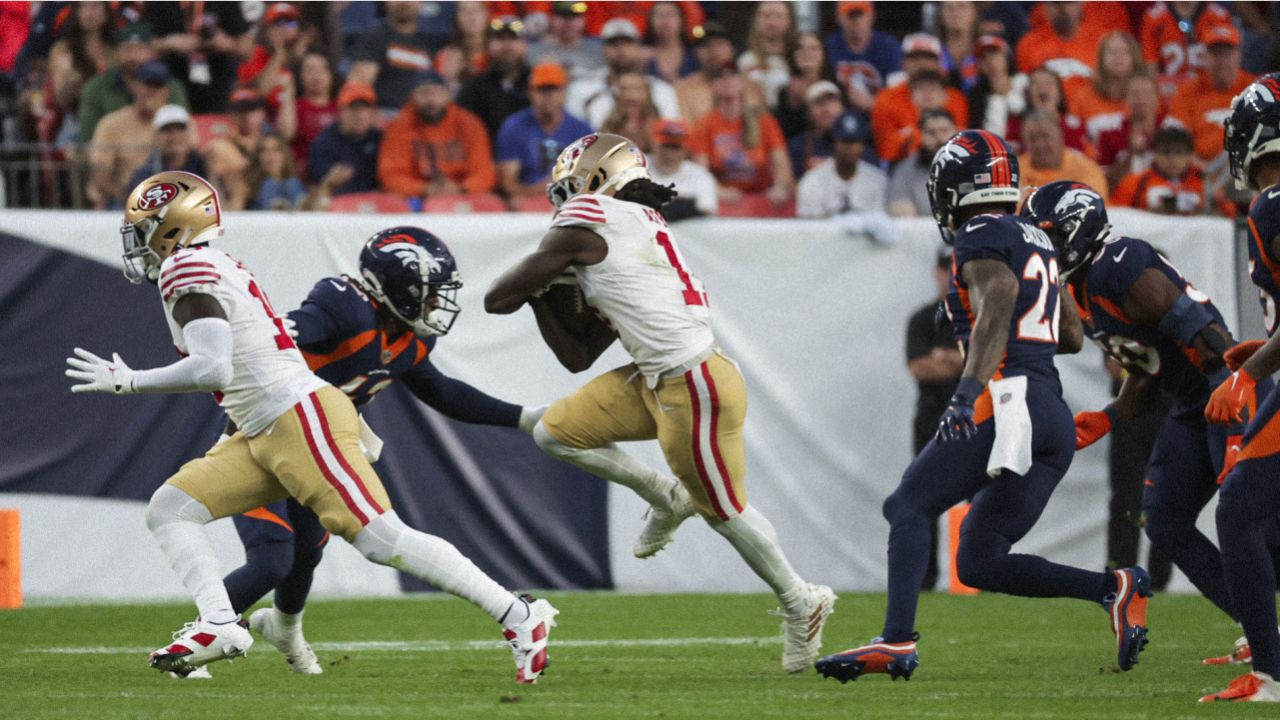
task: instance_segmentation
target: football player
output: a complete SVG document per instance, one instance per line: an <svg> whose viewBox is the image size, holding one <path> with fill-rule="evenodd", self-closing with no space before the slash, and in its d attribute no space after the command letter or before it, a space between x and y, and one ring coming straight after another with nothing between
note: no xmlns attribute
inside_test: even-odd
<svg viewBox="0 0 1280 720"><path fill-rule="evenodd" d="M1267 545L1265 529L1280 508L1280 395L1273 387L1267 394L1247 427L1237 461L1220 489L1216 520L1227 587L1240 619L1251 657L1252 671L1233 680L1224 691L1203 697L1202 701L1220 700L1280 702L1280 632L1277 628L1275 572ZM1277 304L1280 300L1280 74L1273 73L1254 82L1233 100L1230 114L1225 122L1225 141L1231 172L1238 187L1256 192L1248 214L1250 277L1260 290L1269 340L1245 342L1228 352L1227 361L1238 369L1214 390L1204 413L1211 422L1226 424L1241 422L1245 410L1257 402L1259 379L1268 378L1280 369L1280 336L1277 332Z"/></svg>
<svg viewBox="0 0 1280 720"><path fill-rule="evenodd" d="M133 370L115 353L108 361L78 347L69 362L74 392L145 393L212 392L238 429L236 433L178 471L150 499L145 518L162 551L198 606L199 616L149 657L152 668L181 673L212 662L243 655L254 641L230 602L203 525L217 518L235 515L291 496L316 512L327 531L342 536L371 561L395 567L476 604L501 624L515 657L517 683L534 683L547 663L547 634L557 612L547 601L514 596L486 575L446 541L410 528L397 517L379 478L360 449L357 413L348 397L313 374L249 269L208 243L223 233L221 209L215 188L197 175L175 171L151 176L135 187L128 198L122 230L126 278L156 282L175 345L184 357L171 365L149 370Z"/></svg>
<svg viewBox="0 0 1280 720"><path fill-rule="evenodd" d="M1085 184L1058 180L1034 191L1020 213L1048 233L1058 251L1061 277L1068 282L1088 336L1129 371L1117 399L1101 411L1076 414L1076 450L1089 446L1107 434L1116 420L1136 418L1152 405L1155 393L1164 393L1170 408L1153 450L1144 487L1142 509L1146 532L1154 546L1168 556L1209 600L1238 622L1223 576L1221 555L1211 541L1195 527L1200 512L1217 491L1220 474L1231 467L1245 424L1211 425L1203 418L1210 391L1229 375L1224 355L1234 342L1223 316L1206 295L1196 289L1169 262L1144 240L1112 235L1103 199ZM1207 664L1225 664L1227 658L1209 658Z"/></svg>
<svg viewBox="0 0 1280 720"><path fill-rule="evenodd" d="M1082 327L1073 302L1060 296L1060 269L1052 243L1043 231L1013 213L1020 197L1018 161L1001 137L983 130L966 130L952 137L935 155L927 184L932 210L944 241L953 246L952 285L944 303L967 361L957 389L940 421L938 434L907 469L899 486L884 503L884 514L890 525L887 617L882 634L869 644L823 658L816 665L821 674L846 682L872 672L909 679L919 663L915 622L920 583L928 561L929 527L942 512L967 496L973 498L955 558L960 581L971 587L1029 597L1069 597L1098 602L1108 609L1122 671L1133 667L1146 640L1145 611L1151 580L1141 567L1101 573L1056 564L1040 557L1009 552L1032 527L1073 459L1074 428L1053 360L1058 352L1076 353L1084 343Z"/></svg>
<svg viewBox="0 0 1280 720"><path fill-rule="evenodd" d="M599 376L574 393L552 404L534 430L534 439L549 452L611 480L634 486L627 476L639 464L616 448L615 442L657 439L678 482L662 488L651 483L643 493L653 506L635 553L643 558L662 546L685 518L699 513L776 593L782 605L784 636L783 668L790 673L805 670L817 656L824 624L836 599L830 588L804 582L783 554L770 521L747 501L744 488L745 460L743 437L747 392L739 367L719 349L712 331L707 296L700 281L687 266L660 209L676 192L650 180L644 155L630 140L611 134L589 134L561 151L547 193L556 208L550 229L536 250L496 280L485 296L487 311L507 315L530 303L544 339L564 366L575 373L587 369L618 338L634 362ZM564 273L572 273L585 301L602 321L569 328L541 293L552 283L564 281ZM604 468L585 454L591 448L617 460Z"/></svg>

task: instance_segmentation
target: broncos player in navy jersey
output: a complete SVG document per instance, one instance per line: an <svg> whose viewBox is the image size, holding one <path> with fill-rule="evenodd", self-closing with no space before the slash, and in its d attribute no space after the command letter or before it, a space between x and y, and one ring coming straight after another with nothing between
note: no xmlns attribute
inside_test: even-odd
<svg viewBox="0 0 1280 720"><path fill-rule="evenodd" d="M1234 679L1225 690L1200 699L1211 700L1280 702L1280 633L1277 629L1276 576L1267 545L1266 529L1280 509L1280 395L1273 387L1265 397L1245 431L1237 461L1220 490L1216 518L1226 583L1244 630L1253 671ZM1225 126L1224 142L1236 186L1257 192L1248 215L1250 276L1259 289L1266 317L1268 341L1243 343L1227 353L1227 362L1237 370L1214 391L1204 413L1211 422L1227 424L1242 421L1246 409L1257 402L1259 379L1268 378L1280 369L1280 340L1277 332L1277 304L1280 300L1280 74L1273 73L1252 83L1234 99Z"/></svg>
<svg viewBox="0 0 1280 720"><path fill-rule="evenodd" d="M1170 409L1152 452L1144 488L1142 509L1147 537L1186 574L1199 591L1232 619L1239 620L1226 587L1220 552L1195 525L1200 512L1215 494L1227 457L1239 451L1243 422L1214 426L1206 422L1203 411L1211 390L1229 375L1224 356L1233 343L1228 326L1210 298L1195 288L1145 240L1112 235L1103 199L1085 184L1059 180L1037 190L1025 201L1021 214L1046 231L1058 248L1061 273L1077 302L1087 335L1128 370L1118 398L1101 411L1076 414L1076 449L1089 446L1107 434L1116 420L1135 418L1151 405L1157 392L1166 395ZM1208 664L1224 664L1228 658L1210 658Z"/></svg>
<svg viewBox="0 0 1280 720"><path fill-rule="evenodd" d="M1084 342L1080 320L1069 297L1060 298L1058 258L1046 233L1013 213L1020 197L1017 161L1002 138L984 130L966 130L952 137L935 155L927 185L932 208L944 241L953 245L952 284L945 303L966 358L964 371L935 437L907 469L897 490L884 502L884 514L890 525L887 617L882 634L867 645L823 658L815 664L822 675L847 681L871 672L909 678L919 663L915 625L918 595L928 560L931 522L954 503L972 496L972 507L963 525L956 560L960 581L976 588L1030 597L1070 597L1099 602L1109 611L1121 669L1130 670L1146 642L1145 609L1151 580L1140 567L1096 573L1053 563L1041 557L1011 553L1011 547L1031 529L1072 461L1075 439L1071 414L1064 401L1053 357L1059 352L1077 353Z"/></svg>

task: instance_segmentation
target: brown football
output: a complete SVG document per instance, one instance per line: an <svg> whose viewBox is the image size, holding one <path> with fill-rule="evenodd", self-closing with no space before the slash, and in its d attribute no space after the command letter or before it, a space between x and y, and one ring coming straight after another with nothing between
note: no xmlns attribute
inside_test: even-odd
<svg viewBox="0 0 1280 720"><path fill-rule="evenodd" d="M579 286L567 284L554 284L542 294L542 298L565 329L575 336L582 336L601 321L591 307L587 305L585 298Z"/></svg>

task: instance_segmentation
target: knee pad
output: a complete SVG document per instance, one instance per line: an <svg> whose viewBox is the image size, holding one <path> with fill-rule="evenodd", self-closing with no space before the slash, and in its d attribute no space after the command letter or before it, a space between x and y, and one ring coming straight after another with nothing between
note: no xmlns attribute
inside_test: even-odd
<svg viewBox="0 0 1280 720"><path fill-rule="evenodd" d="M212 521L212 515L204 505L181 489L172 485L164 484L152 495L145 512L145 518L148 529L153 531L166 524L173 522L194 522L202 525Z"/></svg>
<svg viewBox="0 0 1280 720"><path fill-rule="evenodd" d="M352 539L352 545L368 559L379 564L388 564L396 553L396 548L401 536L408 528L393 511L388 510L371 521Z"/></svg>

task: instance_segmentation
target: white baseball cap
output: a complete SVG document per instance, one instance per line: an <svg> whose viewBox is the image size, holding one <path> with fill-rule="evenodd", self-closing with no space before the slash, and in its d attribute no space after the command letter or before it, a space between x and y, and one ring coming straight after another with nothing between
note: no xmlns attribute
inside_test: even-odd
<svg viewBox="0 0 1280 720"><path fill-rule="evenodd" d="M169 104L158 109L154 117L153 124L153 128L160 129L175 124L180 124L186 126L190 124L191 119L190 115L186 109L179 105L173 104Z"/></svg>

